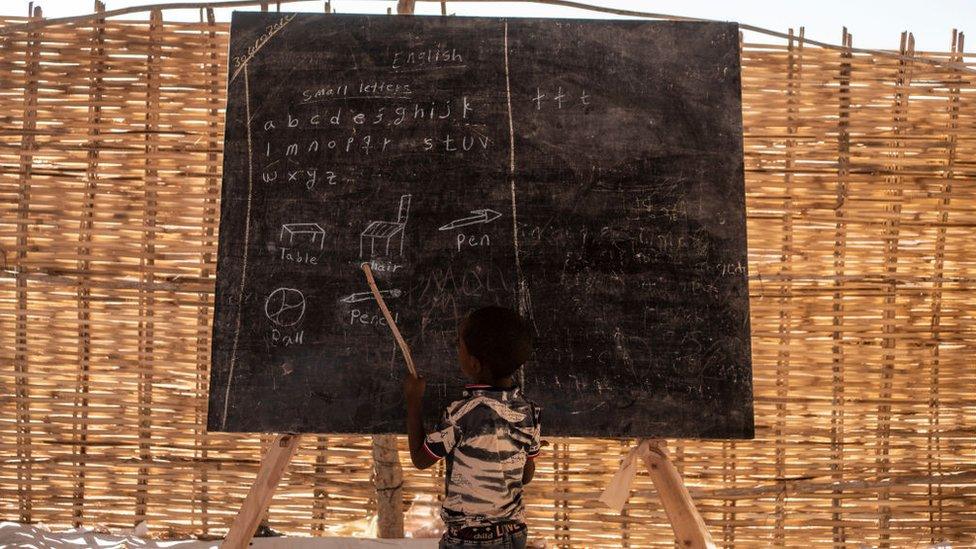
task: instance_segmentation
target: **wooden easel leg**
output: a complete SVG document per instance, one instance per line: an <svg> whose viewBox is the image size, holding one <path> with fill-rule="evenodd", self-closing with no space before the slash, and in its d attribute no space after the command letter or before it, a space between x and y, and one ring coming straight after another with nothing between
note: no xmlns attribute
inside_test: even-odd
<svg viewBox="0 0 976 549"><path fill-rule="evenodd" d="M714 549L716 546L686 487L680 475L668 456L663 441L650 441L650 453L644 460L659 495L680 547L694 549Z"/></svg>
<svg viewBox="0 0 976 549"><path fill-rule="evenodd" d="M404 538L404 532L403 493L402 489L403 481L402 469L399 459L396 435L372 435L374 468L374 485L376 490L377 506L377 534L379 538Z"/></svg>
<svg viewBox="0 0 976 549"><path fill-rule="evenodd" d="M221 549L243 549L247 547L269 505L275 489L298 446L300 435L294 434L280 434L275 437L269 450L262 460L258 474L245 499L242 506L221 546Z"/></svg>

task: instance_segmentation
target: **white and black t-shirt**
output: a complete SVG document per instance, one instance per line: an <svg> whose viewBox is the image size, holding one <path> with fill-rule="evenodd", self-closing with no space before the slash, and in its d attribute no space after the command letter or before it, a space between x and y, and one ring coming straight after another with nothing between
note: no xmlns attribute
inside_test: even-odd
<svg viewBox="0 0 976 549"><path fill-rule="evenodd" d="M446 481L442 517L447 526L476 526L509 521L523 522L522 480L523 470L526 460L535 458L540 450L540 409L533 403L523 398L518 387L505 389L482 385L467 385L461 399L448 406L439 425L425 439L423 448L435 458L447 458Z"/></svg>

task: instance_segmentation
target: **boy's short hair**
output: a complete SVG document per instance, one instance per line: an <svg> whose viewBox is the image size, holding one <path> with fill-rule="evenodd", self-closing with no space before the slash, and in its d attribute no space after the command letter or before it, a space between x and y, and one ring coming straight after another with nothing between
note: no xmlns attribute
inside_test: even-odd
<svg viewBox="0 0 976 549"><path fill-rule="evenodd" d="M461 326L461 336L467 348L468 352L489 368L494 378L499 379L511 375L529 359L532 351L531 335L528 324L513 310L497 306L489 306L475 310L468 314Z"/></svg>

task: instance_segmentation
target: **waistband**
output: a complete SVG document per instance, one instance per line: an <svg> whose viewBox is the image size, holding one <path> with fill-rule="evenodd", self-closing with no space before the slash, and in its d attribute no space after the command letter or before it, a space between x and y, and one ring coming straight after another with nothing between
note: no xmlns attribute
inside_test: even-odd
<svg viewBox="0 0 976 549"><path fill-rule="evenodd" d="M501 539L511 534L526 530L525 523L509 521L484 525L472 526L450 526L447 530L447 534L454 538L467 541L492 541Z"/></svg>

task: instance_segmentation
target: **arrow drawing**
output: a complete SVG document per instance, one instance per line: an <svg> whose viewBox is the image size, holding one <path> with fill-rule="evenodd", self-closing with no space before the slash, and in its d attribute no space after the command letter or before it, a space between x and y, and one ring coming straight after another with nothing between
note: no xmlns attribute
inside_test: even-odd
<svg viewBox="0 0 976 549"><path fill-rule="evenodd" d="M354 303L374 299L372 292L359 292L351 294L339 300L344 303ZM383 290L379 292L382 295L389 298L397 298L402 295L402 291L399 289L393 289L391 290Z"/></svg>
<svg viewBox="0 0 976 549"><path fill-rule="evenodd" d="M471 213L475 215L455 220L438 228L441 231L450 230L477 224L487 224L499 218L502 214L496 211L489 209L471 210Z"/></svg>

